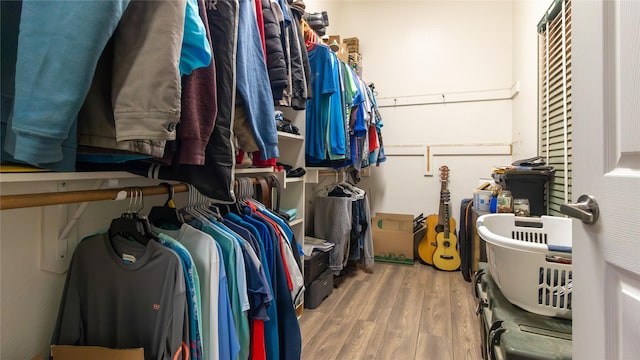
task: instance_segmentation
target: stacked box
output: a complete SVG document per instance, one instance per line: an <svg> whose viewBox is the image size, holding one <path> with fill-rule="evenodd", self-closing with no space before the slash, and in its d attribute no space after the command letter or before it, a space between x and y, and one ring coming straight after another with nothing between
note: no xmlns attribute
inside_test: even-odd
<svg viewBox="0 0 640 360"><path fill-rule="evenodd" d="M316 278L328 268L328 264L329 258L327 252L317 251L308 256L304 255L304 282L305 286L309 286Z"/></svg>
<svg viewBox="0 0 640 360"><path fill-rule="evenodd" d="M305 298L304 307L308 309L314 309L318 307L323 301L327 297L332 293L333 287L333 275L331 269L327 269L322 273L314 280L307 286L304 296Z"/></svg>
<svg viewBox="0 0 640 360"><path fill-rule="evenodd" d="M359 39L356 37L352 37L350 38L346 38L342 41L347 45L347 49L349 53L359 53Z"/></svg>

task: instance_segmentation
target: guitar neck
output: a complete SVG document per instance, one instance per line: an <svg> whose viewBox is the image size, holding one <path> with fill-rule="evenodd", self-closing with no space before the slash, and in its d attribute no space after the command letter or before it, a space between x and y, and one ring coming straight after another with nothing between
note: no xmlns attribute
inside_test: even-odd
<svg viewBox="0 0 640 360"><path fill-rule="evenodd" d="M438 224L440 225L444 225L445 223L445 205L443 200L441 200L439 206L439 210L438 215L439 213L438 220Z"/></svg>
<svg viewBox="0 0 640 360"><path fill-rule="evenodd" d="M440 197L439 206L439 213L438 222L440 225L444 225L445 221L445 204L444 195L447 191L447 184L445 180L442 180L441 183Z"/></svg>
<svg viewBox="0 0 640 360"><path fill-rule="evenodd" d="M443 204L444 208L444 237L449 239L450 235L450 228L449 203L447 202Z"/></svg>

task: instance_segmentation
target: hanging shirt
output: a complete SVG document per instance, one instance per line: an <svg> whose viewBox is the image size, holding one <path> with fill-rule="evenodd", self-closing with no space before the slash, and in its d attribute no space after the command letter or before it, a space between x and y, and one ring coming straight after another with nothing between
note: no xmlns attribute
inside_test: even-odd
<svg viewBox="0 0 640 360"><path fill-rule="evenodd" d="M251 325L250 350L250 358L253 360L266 359L266 351L264 337L264 321L269 320L266 310L266 306L270 305L270 301L265 301L265 298L272 298L271 292L267 283L262 281L261 276L261 264L251 245L234 232L231 232L239 243L242 249L242 255L245 261L247 286L250 304L250 308L247 315Z"/></svg>
<svg viewBox="0 0 640 360"><path fill-rule="evenodd" d="M235 355L230 358L230 354L224 354L220 352L221 345L219 339L219 324L223 327L223 321L219 317L220 257L214 239L209 235L184 223L178 232L163 230L168 234L172 235L190 251L199 274L200 280L203 328L203 348L205 359L234 359ZM235 326L232 320L224 332L235 336ZM227 348L239 347L237 336L234 341L229 339Z"/></svg>
<svg viewBox="0 0 640 360"><path fill-rule="evenodd" d="M226 234L230 238L234 240L233 247L236 258L236 266L237 282L238 292L240 297L241 309L243 312L247 312L250 308L248 297L248 288L246 274L246 266L244 258L243 251L241 244L241 240L238 240L238 235L236 234L222 223L217 221L212 224Z"/></svg>
<svg viewBox="0 0 640 360"><path fill-rule="evenodd" d="M237 335L240 345L240 359L248 359L250 343L250 335L248 320L243 312L241 298L238 286L238 276L245 276L244 273L238 274L238 269L236 261L238 261L235 248L236 244L234 239L219 228L211 224L202 224L202 230L213 237L220 247L223 261L228 281L228 292L235 326Z"/></svg>
<svg viewBox="0 0 640 360"><path fill-rule="evenodd" d="M189 340L188 317L184 277L180 260L176 253L151 240L145 245L117 236L110 239L108 234L99 234L84 239L77 247L73 255L67 276L51 344L62 345L90 345L114 348L129 348L144 347L145 359L188 359L189 351L187 344Z"/></svg>
<svg viewBox="0 0 640 360"><path fill-rule="evenodd" d="M325 158L326 150L325 135L329 120L330 99L332 94L338 92L339 86L334 82L332 65L330 59L330 49L326 46L322 45L318 45L308 52L310 65L312 83L313 98L307 100L306 121L306 155L314 159L321 160Z"/></svg>
<svg viewBox="0 0 640 360"><path fill-rule="evenodd" d="M329 52L329 59L332 75L332 82L337 90L331 94L330 100L329 123L327 130L327 157L331 159L344 159L346 153L346 149L345 116L341 88L340 73L341 67L341 63L334 52Z"/></svg>
<svg viewBox="0 0 640 360"><path fill-rule="evenodd" d="M250 318L258 318L262 320L268 320L268 316L266 315L266 307L271 305L273 298L268 281L265 274L265 270L259 258L259 247L253 244L252 236L250 232L244 228L226 219L222 222L241 237L243 242L243 253L246 254L245 263L253 266L247 266L247 280L249 291L249 298L251 305ZM259 295L260 304L256 303L256 295ZM262 313L262 309L265 309L264 316ZM254 283L257 278L258 283Z"/></svg>
<svg viewBox="0 0 640 360"><path fill-rule="evenodd" d="M247 215L244 217L246 221L253 220L257 224L261 224L269 231L265 234L272 239L265 238L266 241L272 241L275 276L272 274L274 290L276 295L276 303L278 314L278 332L277 336L279 344L280 354L280 359L300 359L301 343L299 324L297 320L291 294L292 284L286 265L286 260L285 251L281 245L281 241L278 237L275 230L271 224L264 219L253 213L251 217ZM248 208L244 208L246 213L252 211Z"/></svg>
<svg viewBox="0 0 640 360"><path fill-rule="evenodd" d="M227 292L229 286L224 264L223 262L219 262L219 267L220 279L218 291L219 293L218 304L219 314L218 312L219 323L218 332L220 347L220 359L244 359L241 355L243 351L239 336L237 336L237 331L234 325L234 312L232 311L231 302ZM216 250L221 258L222 256L222 250L218 243L216 243Z"/></svg>
<svg viewBox="0 0 640 360"><path fill-rule="evenodd" d="M351 199L347 197L337 197L317 196L314 202L314 237L324 239L327 241L335 244L333 251L331 251L329 259L329 268L335 272L342 271L343 266L347 248L352 219Z"/></svg>
<svg viewBox="0 0 640 360"><path fill-rule="evenodd" d="M262 298L262 306L252 303L251 310L248 317L251 321L251 360L262 360L267 358L267 349L265 341L265 327L264 322L269 320L269 312L268 307L272 306L273 296L273 292L271 289L270 278L267 274L269 270L263 265L264 253L264 247L261 246L248 228L253 228L252 226L239 220L240 218L233 214L229 214L223 221L224 224L241 236L246 240L246 248L258 270L261 284L260 290L255 293L261 293L263 288L266 293ZM234 215L239 221L236 224L228 219ZM256 301L257 297L250 296L250 300ZM263 319L262 315L262 307L265 311ZM257 232L254 227L255 233Z"/></svg>
<svg viewBox="0 0 640 360"><path fill-rule="evenodd" d="M200 311L198 306L200 295L200 291L195 289L197 283L199 288L199 277L191 256L187 249L181 244L171 237L161 232L158 235L158 241L164 246L174 251L180 258L185 280L187 300L190 339L189 347L191 355L191 359L203 359L202 338L202 329L200 321ZM154 228L156 231L161 229Z"/></svg>
<svg viewBox="0 0 640 360"><path fill-rule="evenodd" d="M268 231L264 225L244 215L242 217L236 214L228 213L224 217L229 220L248 230L255 238L260 248L260 260L263 265L270 289L274 297L273 301L275 304L275 292L274 275L269 264L269 258L273 258L272 254L268 254L265 245L265 239L261 238L268 235ZM264 329L265 347L267 359L273 360L280 359L280 351L278 337L278 321L277 306L274 305L267 307L267 315L270 319L264 322Z"/></svg>
<svg viewBox="0 0 640 360"><path fill-rule="evenodd" d="M179 230L169 230L151 225L151 230L155 233L165 235L176 242L179 246L183 248L188 257L191 261L192 266L191 268L193 276L193 282L195 290L195 298L198 317L197 323L201 349L200 352L200 357L204 359L204 352L202 322L202 292L200 286L200 276L198 273L198 268L189 251L179 240L181 236L184 236L185 232ZM183 261L183 272L185 265ZM177 251L178 255L180 255Z"/></svg>
<svg viewBox="0 0 640 360"><path fill-rule="evenodd" d="M287 224L282 226L278 222L268 216L269 211L265 209L265 210L256 212L253 214L262 218L274 228L279 239L283 262L285 266L285 271L287 275L287 279L293 302L295 306L301 304L304 287L304 280L301 269L293 254L291 240L287 238L284 228L287 228L291 234L291 238L293 238L293 234Z"/></svg>
<svg viewBox="0 0 640 360"><path fill-rule="evenodd" d="M184 32L179 67L181 75L189 75L195 69L208 66L212 59L212 53L204 24L199 15L199 9L198 0L187 0L184 25Z"/></svg>

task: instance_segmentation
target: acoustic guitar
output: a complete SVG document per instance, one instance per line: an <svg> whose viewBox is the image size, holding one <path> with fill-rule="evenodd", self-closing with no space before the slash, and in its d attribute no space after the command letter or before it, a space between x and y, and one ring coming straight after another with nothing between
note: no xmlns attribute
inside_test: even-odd
<svg viewBox="0 0 640 360"><path fill-rule="evenodd" d="M418 257L421 262L431 265L433 265L433 254L437 248L436 235L444 230L444 208L443 193L447 190L447 186L449 173L449 169L445 164L439 168L440 172L441 189L440 194L439 211L437 215L433 214L428 216L426 220L427 231L421 240L418 246ZM452 217L450 220L450 228L455 229L455 221Z"/></svg>
<svg viewBox="0 0 640 360"><path fill-rule="evenodd" d="M443 195L445 201L444 214L445 212L444 227L444 231L436 235L437 247L433 255L433 265L440 270L451 271L459 269L461 264L461 259L457 249L457 238L453 231L451 231L449 221L450 217L449 212L449 192L445 191Z"/></svg>

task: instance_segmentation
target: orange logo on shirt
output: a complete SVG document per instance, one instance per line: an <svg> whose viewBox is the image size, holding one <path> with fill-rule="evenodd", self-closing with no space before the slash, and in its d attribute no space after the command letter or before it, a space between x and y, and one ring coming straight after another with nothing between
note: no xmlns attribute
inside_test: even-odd
<svg viewBox="0 0 640 360"><path fill-rule="evenodd" d="M158 304L153 304L153 308L154 310L158 310L160 309L160 305Z"/></svg>

